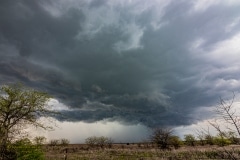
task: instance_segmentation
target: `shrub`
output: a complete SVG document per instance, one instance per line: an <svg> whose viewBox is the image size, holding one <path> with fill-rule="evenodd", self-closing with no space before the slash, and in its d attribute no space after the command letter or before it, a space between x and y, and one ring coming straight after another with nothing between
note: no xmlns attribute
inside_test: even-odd
<svg viewBox="0 0 240 160"><path fill-rule="evenodd" d="M36 145L42 145L46 143L46 138L43 136L38 136L33 139L33 140Z"/></svg>
<svg viewBox="0 0 240 160"><path fill-rule="evenodd" d="M231 141L230 140L223 137L217 136L219 137L214 137L214 141L213 139L214 144L218 145L219 146L224 146L232 144L231 143Z"/></svg>
<svg viewBox="0 0 240 160"><path fill-rule="evenodd" d="M44 160L44 154L42 150L40 150L42 149L38 147L34 145L33 145L29 139L25 138L26 139L22 139L15 142L12 146L13 150L15 150L17 156L17 160Z"/></svg>
<svg viewBox="0 0 240 160"><path fill-rule="evenodd" d="M232 144L238 144L239 143L239 139L237 137L236 133L232 131L228 131L230 132L226 132L226 137L231 143Z"/></svg>
<svg viewBox="0 0 240 160"><path fill-rule="evenodd" d="M67 139L63 139L65 138L61 139L60 140L60 145L65 146L69 145L70 141Z"/></svg>
<svg viewBox="0 0 240 160"><path fill-rule="evenodd" d="M108 138L106 144L107 142L108 147L111 148L112 148L113 143L113 139L112 138Z"/></svg>
<svg viewBox="0 0 240 160"><path fill-rule="evenodd" d="M97 145L98 146L102 148L107 144L107 140L109 139L103 136L100 137L97 137L96 141Z"/></svg>
<svg viewBox="0 0 240 160"><path fill-rule="evenodd" d="M169 149L170 143L170 139L172 135L172 131L173 133L172 129L166 128L157 128L155 129L154 129L152 134L150 138L152 142L153 143L157 144L157 147L163 149Z"/></svg>
<svg viewBox="0 0 240 160"><path fill-rule="evenodd" d="M208 134L206 134L205 137L206 144L213 145L214 143L214 137L212 135Z"/></svg>
<svg viewBox="0 0 240 160"><path fill-rule="evenodd" d="M176 149L178 149L183 143L181 140L178 136L171 136L170 139L170 144Z"/></svg>
<svg viewBox="0 0 240 160"><path fill-rule="evenodd" d="M186 145L192 146L196 145L194 144L196 140L195 141L195 136L191 134L188 134L184 135L184 138Z"/></svg>
<svg viewBox="0 0 240 160"><path fill-rule="evenodd" d="M85 143L91 147L92 147L96 146L97 142L97 137L93 136L94 137L87 137L89 138L85 139Z"/></svg>
<svg viewBox="0 0 240 160"><path fill-rule="evenodd" d="M56 139L52 140L50 140L49 145L52 146L56 146L60 144L60 141Z"/></svg>
<svg viewBox="0 0 240 160"><path fill-rule="evenodd" d="M94 136L92 137L88 137L85 141L85 143L89 145L91 147L99 147L104 148L104 146L108 145L109 148L112 147L113 140L111 138L103 137L105 136L98 137Z"/></svg>

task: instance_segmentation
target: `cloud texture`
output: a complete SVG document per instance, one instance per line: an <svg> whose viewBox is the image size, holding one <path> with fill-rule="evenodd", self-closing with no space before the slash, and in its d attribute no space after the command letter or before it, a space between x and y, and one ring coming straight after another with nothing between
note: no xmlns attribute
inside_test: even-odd
<svg viewBox="0 0 240 160"><path fill-rule="evenodd" d="M219 96L228 96L231 91L238 91L240 87L240 9L240 4L238 0L212 0L208 1L200 0L192 2L185 0L178 1L154 0L149 1L139 0L123 0L119 1L103 0L44 0L40 1L24 0L1 0L0 5L0 83L5 84L11 82L22 82L27 85L50 93L63 104L67 105L70 109L62 110L64 117L57 117L63 121L80 121L93 122L102 120L117 121L126 124L142 124L147 126L170 125L174 126L191 124L210 116L207 111L197 115L196 111L201 111L201 107L210 107L216 103Z"/></svg>

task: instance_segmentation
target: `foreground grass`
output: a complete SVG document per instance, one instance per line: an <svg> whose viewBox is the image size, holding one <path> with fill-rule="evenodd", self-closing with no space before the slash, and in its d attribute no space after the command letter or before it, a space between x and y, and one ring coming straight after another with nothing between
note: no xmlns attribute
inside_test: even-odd
<svg viewBox="0 0 240 160"><path fill-rule="evenodd" d="M209 159L240 159L240 146L230 146L226 147L208 146L185 147L175 150L174 149L170 150L161 150L154 148L149 147L129 146L115 146L112 148L107 148L103 149L99 148L94 148L82 147L71 145L67 147L47 147L45 153L45 158L48 160L186 160Z"/></svg>

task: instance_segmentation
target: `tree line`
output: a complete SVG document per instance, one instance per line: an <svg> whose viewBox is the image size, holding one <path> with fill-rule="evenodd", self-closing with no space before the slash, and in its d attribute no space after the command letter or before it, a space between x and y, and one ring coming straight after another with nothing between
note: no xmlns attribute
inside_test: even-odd
<svg viewBox="0 0 240 160"><path fill-rule="evenodd" d="M51 126L47 126L39 121L39 117L48 117L59 113L52 110L48 107L48 103L51 97L47 93L31 89L19 84L15 84L11 85L5 85L0 87L0 160L33 159L39 160L44 159L42 150L40 146L45 143L45 137L35 137L34 142L30 141L23 132L26 127L31 126L42 128L46 130L51 129ZM240 117L234 105L235 94L233 93L233 98L229 101L220 98L219 103L215 110L215 112L219 115L217 119L208 123L217 131L217 134L213 136L208 130L201 130L197 131L197 136L190 134L184 135L184 139L182 140L174 134L173 130L169 128L160 127L153 129L152 133L149 138L148 142L153 144L160 149L171 149L172 147L176 149L184 145L192 146L199 145L216 145L223 146L231 144L239 144L240 128ZM107 146L110 148L114 141L110 138L102 136L98 137L94 136L86 138L85 143L91 147L96 147L103 148ZM62 139L58 140L51 140L48 144L53 146L58 145L68 145L70 142L66 139ZM222 125L223 122L232 127L223 129ZM22 149L28 149L30 153L26 154Z"/></svg>

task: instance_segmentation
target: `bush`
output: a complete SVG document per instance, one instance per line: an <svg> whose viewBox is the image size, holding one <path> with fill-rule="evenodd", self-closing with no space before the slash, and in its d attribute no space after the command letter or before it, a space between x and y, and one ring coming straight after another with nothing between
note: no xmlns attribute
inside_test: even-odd
<svg viewBox="0 0 240 160"><path fill-rule="evenodd" d="M38 136L33 139L33 140L36 145L42 145L46 143L46 138L43 136Z"/></svg>
<svg viewBox="0 0 240 160"><path fill-rule="evenodd" d="M44 160L44 154L42 150L40 150L42 149L38 147L34 145L33 145L29 139L25 138L26 139L22 139L15 142L12 146L13 150L15 151L17 156L17 160Z"/></svg>
<svg viewBox="0 0 240 160"><path fill-rule="evenodd" d="M70 141L67 139L64 138L60 139L56 139L50 140L49 145L52 146L57 146L62 145L60 146L65 146L69 145Z"/></svg>
<svg viewBox="0 0 240 160"><path fill-rule="evenodd" d="M113 147L112 146L113 140L111 138L103 137L105 136L98 137L94 136L92 137L88 137L85 141L86 145L87 144L91 147L99 147L104 148L104 146L108 145L109 148Z"/></svg>
<svg viewBox="0 0 240 160"><path fill-rule="evenodd" d="M154 129L152 134L150 138L152 142L153 143L157 144L157 147L163 149L169 149L170 143L170 139L172 135L172 131L173 133L172 129L166 128L157 128L155 129Z"/></svg>
<svg viewBox="0 0 240 160"><path fill-rule="evenodd" d="M192 146L196 145L194 144L196 140L195 141L195 136L191 134L188 134L184 135L184 138L186 145Z"/></svg>
<svg viewBox="0 0 240 160"><path fill-rule="evenodd" d="M93 136L94 137L87 137L89 138L85 139L85 143L91 147L92 147L96 146L97 142L97 137Z"/></svg>
<svg viewBox="0 0 240 160"><path fill-rule="evenodd" d="M176 149L178 149L183 143L181 140L178 136L171 136L170 139L170 144Z"/></svg>
<svg viewBox="0 0 240 160"><path fill-rule="evenodd" d="M111 148L112 148L113 143L113 139L112 138L108 138L106 144L107 142L108 147Z"/></svg>
<svg viewBox="0 0 240 160"><path fill-rule="evenodd" d="M236 133L232 131L228 131L230 132L226 132L226 134L225 134L227 139L232 143L230 144L239 144L239 139L237 137Z"/></svg>
<svg viewBox="0 0 240 160"><path fill-rule="evenodd" d="M60 144L60 141L56 139L52 140L50 140L49 145L52 146L56 146Z"/></svg>
<svg viewBox="0 0 240 160"><path fill-rule="evenodd" d="M108 144L108 138L103 136L99 137L97 137L97 146L101 147L102 148L106 145Z"/></svg>
<svg viewBox="0 0 240 160"><path fill-rule="evenodd" d="M230 140L223 137L221 137L217 136L219 137L214 137L214 141L213 139L214 144L218 145L219 146L224 146L232 144L231 143L231 141Z"/></svg>
<svg viewBox="0 0 240 160"><path fill-rule="evenodd" d="M65 138L61 139L60 140L60 145L65 146L69 145L70 141L67 139L63 139Z"/></svg>
<svg viewBox="0 0 240 160"><path fill-rule="evenodd" d="M211 145L215 144L214 143L214 137L212 135L208 134L206 134L205 137L206 144Z"/></svg>

